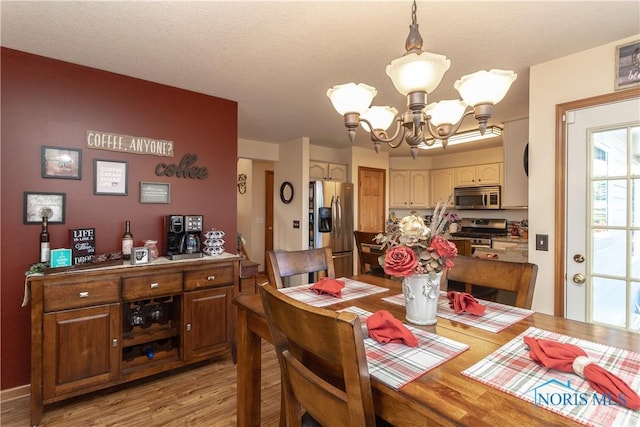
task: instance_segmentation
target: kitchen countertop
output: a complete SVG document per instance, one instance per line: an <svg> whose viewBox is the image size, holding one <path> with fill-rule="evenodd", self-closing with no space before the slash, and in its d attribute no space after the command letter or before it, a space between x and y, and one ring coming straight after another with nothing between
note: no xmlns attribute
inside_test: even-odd
<svg viewBox="0 0 640 427"><path fill-rule="evenodd" d="M524 243L528 243L528 239L529 238L520 236L518 237L513 237L509 235L507 236L503 236L493 237L492 239L493 241L508 242L519 243L517 244Z"/></svg>

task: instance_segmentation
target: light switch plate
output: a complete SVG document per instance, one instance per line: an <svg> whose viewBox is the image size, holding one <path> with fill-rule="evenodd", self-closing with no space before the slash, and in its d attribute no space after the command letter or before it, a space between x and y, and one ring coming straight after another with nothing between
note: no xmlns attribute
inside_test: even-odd
<svg viewBox="0 0 640 427"><path fill-rule="evenodd" d="M548 251L548 235L546 234L536 234L536 250L543 251Z"/></svg>

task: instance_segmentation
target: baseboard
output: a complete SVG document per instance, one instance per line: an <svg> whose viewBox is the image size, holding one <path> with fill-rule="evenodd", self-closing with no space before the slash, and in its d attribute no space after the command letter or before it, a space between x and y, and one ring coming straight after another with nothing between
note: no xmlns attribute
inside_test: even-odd
<svg viewBox="0 0 640 427"><path fill-rule="evenodd" d="M0 391L0 402L3 403L12 400L20 398L27 397L30 395L30 383L25 385Z"/></svg>

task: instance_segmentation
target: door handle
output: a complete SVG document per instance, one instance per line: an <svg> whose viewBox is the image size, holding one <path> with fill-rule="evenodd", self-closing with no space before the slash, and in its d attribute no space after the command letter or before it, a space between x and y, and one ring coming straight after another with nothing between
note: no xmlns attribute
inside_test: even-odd
<svg viewBox="0 0 640 427"><path fill-rule="evenodd" d="M586 279L586 277L581 273L576 273L578 274L574 274L573 279L572 277L573 282L577 284L581 284L585 283Z"/></svg>
<svg viewBox="0 0 640 427"><path fill-rule="evenodd" d="M341 205L341 201L339 196L337 196L336 201L337 216L336 237L340 236L341 234L342 210Z"/></svg>

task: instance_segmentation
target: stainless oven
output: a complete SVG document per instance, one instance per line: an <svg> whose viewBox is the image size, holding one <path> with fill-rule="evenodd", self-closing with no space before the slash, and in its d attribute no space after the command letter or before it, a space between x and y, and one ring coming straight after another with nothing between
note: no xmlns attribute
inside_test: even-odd
<svg viewBox="0 0 640 427"><path fill-rule="evenodd" d="M456 187L454 190L454 203L456 209L501 209L501 186L482 186L480 187Z"/></svg>

